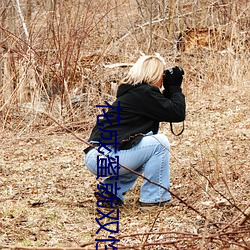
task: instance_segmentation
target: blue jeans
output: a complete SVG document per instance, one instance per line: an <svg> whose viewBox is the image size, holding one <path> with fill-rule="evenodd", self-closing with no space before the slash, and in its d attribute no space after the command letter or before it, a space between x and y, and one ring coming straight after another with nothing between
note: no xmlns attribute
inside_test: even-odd
<svg viewBox="0 0 250 250"><path fill-rule="evenodd" d="M136 145L130 149L126 150L122 150L115 152L114 148L109 147L110 151L102 147L101 150L110 157L119 156L119 163L124 166L144 175L148 180L155 182L168 189L170 188L170 169L169 165L170 155L169 150L170 146L167 137L161 134L154 135L148 135L142 138L142 140ZM102 181L103 184L117 185L118 189L115 195L120 198L123 203L124 201L124 196L127 191L132 188L138 176L121 167L119 170L119 178L117 179L111 176ZM163 189L145 180L144 179L140 192L140 202L149 203L156 203L170 200L170 193ZM86 153L84 160L89 171L96 175L98 170L97 161L98 153L101 158L106 156L100 156L96 148Z"/></svg>

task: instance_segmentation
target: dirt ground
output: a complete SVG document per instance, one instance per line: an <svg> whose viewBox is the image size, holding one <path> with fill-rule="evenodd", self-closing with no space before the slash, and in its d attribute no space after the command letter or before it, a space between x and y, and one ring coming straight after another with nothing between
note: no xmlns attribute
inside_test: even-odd
<svg viewBox="0 0 250 250"><path fill-rule="evenodd" d="M82 247L86 249L95 249L95 239L112 235L120 240L119 249L250 249L250 227L249 220L243 222L246 210L250 206L249 194L250 180L249 166L250 158L249 154L250 122L249 102L250 98L248 86L226 86L215 89L202 95L198 91L190 90L187 94L187 115L184 134L177 138L170 133L169 124L161 124L161 132L167 135L171 143L171 189L175 196L171 207L156 209L152 211L142 211L137 203L141 178L127 195L125 205L119 209L119 233L115 234L103 230L97 235L98 225L94 218L99 217L93 192L97 183L94 176L89 173L84 165L82 149L84 145L71 134L62 132L53 133L52 129L47 128L36 131L1 131L0 153L0 249L7 249L11 246L34 247ZM87 139L90 132L76 132L81 137ZM176 124L174 129L180 129L180 124Z"/></svg>

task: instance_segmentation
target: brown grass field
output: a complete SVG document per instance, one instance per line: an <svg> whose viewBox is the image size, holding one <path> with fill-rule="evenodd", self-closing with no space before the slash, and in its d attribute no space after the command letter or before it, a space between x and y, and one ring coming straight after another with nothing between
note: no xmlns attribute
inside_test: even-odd
<svg viewBox="0 0 250 250"><path fill-rule="evenodd" d="M121 241L115 245L120 249L250 249L250 153L250 74L249 68L250 60L249 27L250 5L248 1L176 1L130 0L78 1L72 0L55 2L45 1L1 1L0 48L0 210L0 249L33 250L96 249L94 240L113 236ZM138 204L141 177L126 197L125 204L119 210L119 233L111 233L103 230L97 235L98 225L94 218L100 218L93 193L97 184L95 177L87 171L83 161L83 149L99 110L94 106L115 99L115 93L119 80L141 53L160 53L167 61L166 67L179 64L185 71L183 90L186 96L187 110L184 133L177 137L171 134L168 122L161 124L160 133L167 135L171 144L171 188L173 203L170 207L143 212ZM181 124L173 124L176 131L181 130ZM106 217L102 223L112 222ZM100 244L99 249L106 249ZM125 67L116 66L123 63Z"/></svg>

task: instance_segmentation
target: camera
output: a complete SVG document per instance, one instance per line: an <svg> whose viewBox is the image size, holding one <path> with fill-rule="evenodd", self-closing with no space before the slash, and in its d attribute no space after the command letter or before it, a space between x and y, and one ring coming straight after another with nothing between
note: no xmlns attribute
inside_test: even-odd
<svg viewBox="0 0 250 250"><path fill-rule="evenodd" d="M166 89L169 85L181 86L182 80L183 79L184 71L181 67L177 66L173 66L175 67L168 68L164 70L163 75L163 84Z"/></svg>
<svg viewBox="0 0 250 250"><path fill-rule="evenodd" d="M182 75L184 75L184 71L181 67L177 66L173 67L172 67L165 69L163 74L165 77L168 73L169 74L173 75L174 73L174 69L176 69L177 68L181 74Z"/></svg>
<svg viewBox="0 0 250 250"><path fill-rule="evenodd" d="M174 70L172 69L175 67L171 67L164 70L164 75L166 75L168 73L173 74Z"/></svg>

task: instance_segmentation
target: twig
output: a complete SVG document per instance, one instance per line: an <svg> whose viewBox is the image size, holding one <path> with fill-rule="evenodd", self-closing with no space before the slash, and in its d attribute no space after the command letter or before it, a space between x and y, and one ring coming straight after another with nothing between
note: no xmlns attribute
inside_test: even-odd
<svg viewBox="0 0 250 250"><path fill-rule="evenodd" d="M188 233L180 232L174 232L172 231L168 232L153 232L139 233L127 235L120 236L119 239L125 238L128 237L133 237L141 235L164 235L169 234L168 238L175 239L177 240L161 242L144 243L143 245L139 245L127 246L121 245L120 244L119 249L139 249L139 248L148 246L167 245L182 242L184 241L187 242L187 240L192 241L201 239L204 236L200 236L197 234ZM0 245L0 249L23 250L82 250L86 247L90 245L95 244L95 241L93 241L80 245L82 246L76 247L32 247L18 246L14 246ZM244 233L249 233L250 231L250 230L244 230L240 231L235 231L218 234L208 235L204 237L206 240L215 241L225 242L227 244L238 246L244 249L249 249L248 245L243 245L237 242L228 241L227 239L222 239L221 237L226 236L230 237L232 235ZM104 250L104 248L103 248L99 248L97 249Z"/></svg>
<svg viewBox="0 0 250 250"><path fill-rule="evenodd" d="M86 140L82 138L76 134L70 129L60 123L53 117L47 113L45 112L41 112L39 113L46 116L53 121L63 129L65 130L74 136L75 138L88 145L91 146L91 144Z"/></svg>
<svg viewBox="0 0 250 250"><path fill-rule="evenodd" d="M16 9L21 20L21 21L25 35L29 48L30 48L30 41L29 34L26 23L25 24L25 19L24 19L20 5L20 4L19 0L15 0L16 5Z"/></svg>
<svg viewBox="0 0 250 250"><path fill-rule="evenodd" d="M160 214L162 210L160 210L156 216L153 223L152 224L151 228L150 228L149 232L151 232L155 224L157 219L158 219ZM150 234L147 234L143 244L142 250L144 250L144 246L148 239Z"/></svg>
<svg viewBox="0 0 250 250"><path fill-rule="evenodd" d="M0 245L0 249L4 249L19 250L83 250L83 248L81 247L34 247L18 246L14 246Z"/></svg>
<svg viewBox="0 0 250 250"><path fill-rule="evenodd" d="M245 212L245 215L241 220L239 224L241 227L250 217L250 207L248 207Z"/></svg>
<svg viewBox="0 0 250 250"><path fill-rule="evenodd" d="M219 239L220 241L226 243L228 245L232 245L240 247L245 250L250 250L250 247L245 245L243 245L239 243L225 240L226 239Z"/></svg>
<svg viewBox="0 0 250 250"><path fill-rule="evenodd" d="M222 171L223 174L221 178L222 178L223 183L224 183L226 188L228 192L232 198L235 204L235 201L231 192L230 188L228 186L227 182L224 177L225 174L223 172L224 172L222 168L220 166L220 170ZM210 146L208 142L207 141L206 139L205 142L207 146L210 150L210 152L211 152L213 156L216 161L217 166L219 164L218 161L218 160ZM230 202L229 199L228 201ZM230 204L232 204L231 202ZM210 184L211 186L211 183Z"/></svg>
<svg viewBox="0 0 250 250"><path fill-rule="evenodd" d="M220 228L220 232L222 232L228 228L236 222L241 216L241 214L240 214L229 223L221 229Z"/></svg>
<svg viewBox="0 0 250 250"><path fill-rule="evenodd" d="M214 186L211 182L207 177L208 176L206 176L193 166L193 164L191 164L191 167L200 175L206 179L211 187L220 195L225 199L234 207L245 216L247 216L238 206L230 201L227 197L214 187Z"/></svg>
<svg viewBox="0 0 250 250"><path fill-rule="evenodd" d="M169 231L167 232L151 232L137 233L126 235L119 236L119 239L123 239L123 238L139 236L148 235L172 235L168 237L172 237L174 238L178 236L172 236L174 235L181 235L177 237L179 237L186 238L191 237L195 239L201 238L204 236L199 236L199 235L194 233L178 232L173 231ZM206 237L205 235L205 239L210 238L212 238L236 234L249 233L250 233L250 229L245 229L241 230L235 230L222 233L214 234L208 234Z"/></svg>
<svg viewBox="0 0 250 250"><path fill-rule="evenodd" d="M119 249L141 249L141 247L154 246L172 245L176 243L182 242L182 240L173 240L169 241L163 242L158 242L146 243L142 245L137 244L139 245L126 246L122 246L120 247L119 245Z"/></svg>
<svg viewBox="0 0 250 250"><path fill-rule="evenodd" d="M103 64L104 67L106 68L110 68L110 69L118 67L127 67L135 65L132 63L114 63L116 64L107 65Z"/></svg>

